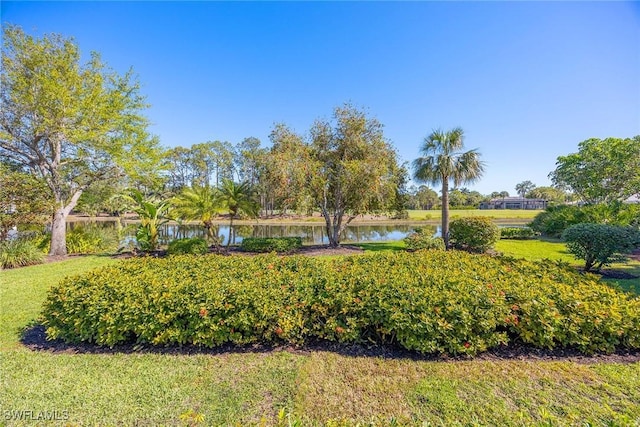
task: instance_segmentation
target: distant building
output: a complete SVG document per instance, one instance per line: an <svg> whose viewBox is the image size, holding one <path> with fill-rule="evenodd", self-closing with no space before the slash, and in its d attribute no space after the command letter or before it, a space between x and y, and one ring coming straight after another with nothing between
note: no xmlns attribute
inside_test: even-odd
<svg viewBox="0 0 640 427"><path fill-rule="evenodd" d="M482 202L479 207L481 209L513 209L536 210L543 210L547 208L547 200L543 199L534 199L519 197L506 197L502 198L496 198L486 202Z"/></svg>

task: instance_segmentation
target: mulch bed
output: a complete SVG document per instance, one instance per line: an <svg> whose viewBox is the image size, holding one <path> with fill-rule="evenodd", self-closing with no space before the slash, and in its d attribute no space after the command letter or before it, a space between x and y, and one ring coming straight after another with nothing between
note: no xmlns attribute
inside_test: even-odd
<svg viewBox="0 0 640 427"><path fill-rule="evenodd" d="M44 326L34 325L23 332L21 343L31 350L67 354L134 354L148 353L155 354L188 355L200 354L219 355L245 353L253 353L264 354L285 351L295 354L308 355L314 352L330 352L349 357L371 357L387 359L404 359L420 361L432 361L445 362L474 360L479 361L566 361L584 364L607 363L640 363L640 350L620 350L611 354L584 355L575 349L558 349L550 350L537 348L517 342L479 354L475 357L463 356L455 357L437 354L423 354L394 346L351 344L344 344L327 341L313 341L301 347L287 346L277 346L258 344L243 346L228 344L214 348L201 347L192 345L182 346L159 346L130 344L120 345L109 348L88 343L76 344L68 344L61 340L47 340Z"/></svg>
<svg viewBox="0 0 640 427"><path fill-rule="evenodd" d="M160 347L148 345L120 345L110 348L86 343L80 344L68 344L60 340L47 341L44 326L36 325L25 330L21 340L24 345L31 350L73 354L79 353L98 354L134 353L187 354L206 354L219 355L233 353L266 353L286 351L296 354L308 354L319 351L327 351L351 357L376 357L388 359L403 359L437 361L460 361L465 360L498 361L518 360L529 361L568 361L585 364L604 363L633 363L640 362L640 350L621 350L612 354L585 355L574 349L541 349L517 342L482 353L472 358L464 356L454 357L443 355L425 355L398 347L373 345L346 344L324 341L311 342L302 347L282 346L271 346L259 344L248 346L225 345L213 349L195 346L174 346ZM324 255L350 255L364 252L360 247L349 245L333 248L323 245L314 245L303 247L294 253L311 256ZM614 270L606 270L601 273L605 278L631 279L638 277L631 274ZM220 253L227 255L241 255L250 256L255 254L241 251L237 246L227 249L223 248ZM55 262L69 259L76 256L48 257L46 262ZM114 258L129 258L137 255L129 253L115 255ZM631 254L633 259L640 261L640 249ZM158 251L150 255L158 257L166 256L166 251Z"/></svg>

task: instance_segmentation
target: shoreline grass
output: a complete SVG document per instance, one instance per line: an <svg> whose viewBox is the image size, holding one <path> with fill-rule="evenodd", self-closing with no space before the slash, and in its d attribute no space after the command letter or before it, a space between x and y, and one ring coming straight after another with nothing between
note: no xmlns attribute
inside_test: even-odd
<svg viewBox="0 0 640 427"><path fill-rule="evenodd" d="M280 425L298 422L302 425L350 425L375 423L381 425L503 425L508 426L543 425L634 425L640 421L640 363L606 363L584 364L568 361L505 360L435 361L353 356L323 351L251 351L215 354L156 354L152 353L78 354L33 351L20 344L18 331L37 318L48 287L66 276L118 261L105 257L75 257L66 261L0 272L0 293L2 308L0 315L0 410L5 411L55 411L67 417L57 423L75 425ZM400 248L401 242L366 244L367 250ZM4 420L5 425L34 425L33 420Z"/></svg>

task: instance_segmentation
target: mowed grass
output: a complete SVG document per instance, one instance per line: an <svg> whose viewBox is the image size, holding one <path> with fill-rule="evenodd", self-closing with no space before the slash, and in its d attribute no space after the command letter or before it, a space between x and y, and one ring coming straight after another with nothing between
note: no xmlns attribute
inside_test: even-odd
<svg viewBox="0 0 640 427"><path fill-rule="evenodd" d="M517 426L540 425L636 425L640 419L640 363L624 364L609 363L583 364L567 361L499 360L432 361L370 357L355 357L324 351L245 351L216 354L134 353L73 354L30 350L19 343L19 331L38 317L39 309L49 287L65 276L116 261L102 257L85 257L63 262L0 272L0 293L2 300L0 347L0 413L6 417L7 411L57 412L69 417L57 424L82 425L285 425L299 421L304 425L326 425L340 421L347 425L375 423L379 425L494 425ZM8 425L37 425L23 416L23 420L2 420ZM281 409L285 415L284 421L277 418Z"/></svg>
<svg viewBox="0 0 640 427"><path fill-rule="evenodd" d="M511 219L524 220L532 220L535 216L544 211L540 210L536 210L494 209L485 210L475 209L471 209L467 210L449 210L450 219L469 217L473 217L484 216L493 218L497 220L507 220ZM410 220L441 220L441 209L436 210L408 210Z"/></svg>
<svg viewBox="0 0 640 427"><path fill-rule="evenodd" d="M530 240L500 240L495 244L495 249L504 255L536 261L534 260L550 259L567 263L577 268L584 267L584 262L574 257L567 249L565 243L559 240L547 239L532 239ZM633 292L640 295L640 261L632 261L621 263L614 263L604 268L603 272L613 271L630 274L637 277L632 279L610 278L604 278L603 281L612 285L617 286L626 291Z"/></svg>

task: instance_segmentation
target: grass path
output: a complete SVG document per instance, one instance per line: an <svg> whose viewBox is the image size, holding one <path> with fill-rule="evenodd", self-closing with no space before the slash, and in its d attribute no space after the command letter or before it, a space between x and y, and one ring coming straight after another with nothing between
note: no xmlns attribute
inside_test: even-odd
<svg viewBox="0 0 640 427"><path fill-rule="evenodd" d="M48 288L67 274L73 274L116 261L103 257L84 257L58 263L0 272L0 412L3 416L0 425L39 425L27 418L56 411L59 425L210 425L277 425L280 410L286 415L281 425L298 420L304 425L346 425L376 421L378 425L496 425L515 426L544 425L637 425L640 421L640 364L603 363L587 365L568 361L456 361L444 362L368 357L353 357L324 351L304 352L278 351L211 354L74 354L30 351L19 342L19 331L36 318ZM12 414L22 415L22 420L5 418Z"/></svg>
<svg viewBox="0 0 640 427"><path fill-rule="evenodd" d="M450 210L450 219L469 217L485 216L493 218L497 220L507 220L511 219L518 220L532 220L535 216L544 211L538 210L514 210L510 209L504 210L490 210L471 209L467 210ZM441 210L437 210L409 210L409 219L416 220L441 220Z"/></svg>

